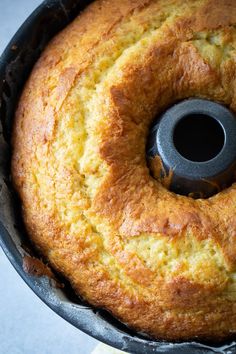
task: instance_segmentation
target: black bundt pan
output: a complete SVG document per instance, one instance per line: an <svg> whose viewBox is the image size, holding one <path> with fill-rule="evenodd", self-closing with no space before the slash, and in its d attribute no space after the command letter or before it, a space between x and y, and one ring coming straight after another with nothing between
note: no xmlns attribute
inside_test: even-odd
<svg viewBox="0 0 236 354"><path fill-rule="evenodd" d="M95 309L74 296L70 286L63 280L66 285L63 290L56 288L52 280L46 277L38 277L27 274L23 269L23 256L29 254L35 254L27 240L20 214L19 202L11 186L10 165L11 149L10 145L12 122L17 102L23 86L34 64L47 43L56 33L64 27L92 1L83 0L45 0L26 21L16 34L0 58L0 116L1 120L0 129L0 245L8 258L19 274L40 299L49 306L52 310L79 329L99 340L126 352L143 354L156 353L192 354L203 353L236 353L236 342L225 343L220 345L209 343L190 342L182 343L172 343L151 340L130 330L111 316L107 311Z"/></svg>

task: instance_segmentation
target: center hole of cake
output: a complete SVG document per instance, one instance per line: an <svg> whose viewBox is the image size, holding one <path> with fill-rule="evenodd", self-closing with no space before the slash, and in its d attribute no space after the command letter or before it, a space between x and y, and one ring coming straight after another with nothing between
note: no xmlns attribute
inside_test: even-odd
<svg viewBox="0 0 236 354"><path fill-rule="evenodd" d="M210 160L216 157L220 153L223 148L225 141L225 136L224 131L220 123L214 118L207 115L201 114L192 114L185 117L179 121L174 130L173 141L174 139L174 144L178 152L185 158L191 161L196 162L205 162Z"/></svg>

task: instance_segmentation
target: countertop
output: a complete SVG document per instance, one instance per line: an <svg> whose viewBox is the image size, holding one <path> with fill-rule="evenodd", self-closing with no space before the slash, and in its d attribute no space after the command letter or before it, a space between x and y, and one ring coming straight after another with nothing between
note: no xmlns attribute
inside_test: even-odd
<svg viewBox="0 0 236 354"><path fill-rule="evenodd" d="M13 268L0 248L0 354L90 354L98 342L75 328L57 315L44 304L26 285ZM29 15L41 2L41 0L0 0L0 54L2 52L9 41L19 27Z"/></svg>

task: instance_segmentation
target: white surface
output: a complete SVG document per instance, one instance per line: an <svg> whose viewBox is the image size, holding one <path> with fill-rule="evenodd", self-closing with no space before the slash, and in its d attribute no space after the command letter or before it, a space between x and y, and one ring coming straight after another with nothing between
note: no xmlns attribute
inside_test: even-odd
<svg viewBox="0 0 236 354"><path fill-rule="evenodd" d="M0 248L0 354L90 354L98 342L76 329L58 316L39 300L36 296L21 279L6 258ZM40 0L0 0L0 54L9 41L21 24L28 16L41 2Z"/></svg>
<svg viewBox="0 0 236 354"><path fill-rule="evenodd" d="M72 326L57 315L51 310L29 289L10 264L0 249L0 343L0 354L7 354L90 354L97 342Z"/></svg>
<svg viewBox="0 0 236 354"><path fill-rule="evenodd" d="M92 353L93 354L125 354L125 352L121 351L106 345L102 343L100 343L94 350Z"/></svg>

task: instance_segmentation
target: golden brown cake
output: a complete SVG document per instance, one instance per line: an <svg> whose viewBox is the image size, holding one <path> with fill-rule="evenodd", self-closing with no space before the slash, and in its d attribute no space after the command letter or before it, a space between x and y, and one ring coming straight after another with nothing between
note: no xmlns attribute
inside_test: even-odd
<svg viewBox="0 0 236 354"><path fill-rule="evenodd" d="M22 201L24 220L31 240L52 267L69 279L75 291L92 304L105 309L132 328L159 339L184 340L193 338L222 340L236 332L236 184L206 200L196 200L170 192L150 175L145 156L145 148L150 125L158 114L175 102L190 97L199 97L221 102L236 112L236 0L96 0L64 30L52 40L35 66L23 91L16 114L13 135L13 150L12 171L13 181Z"/></svg>

